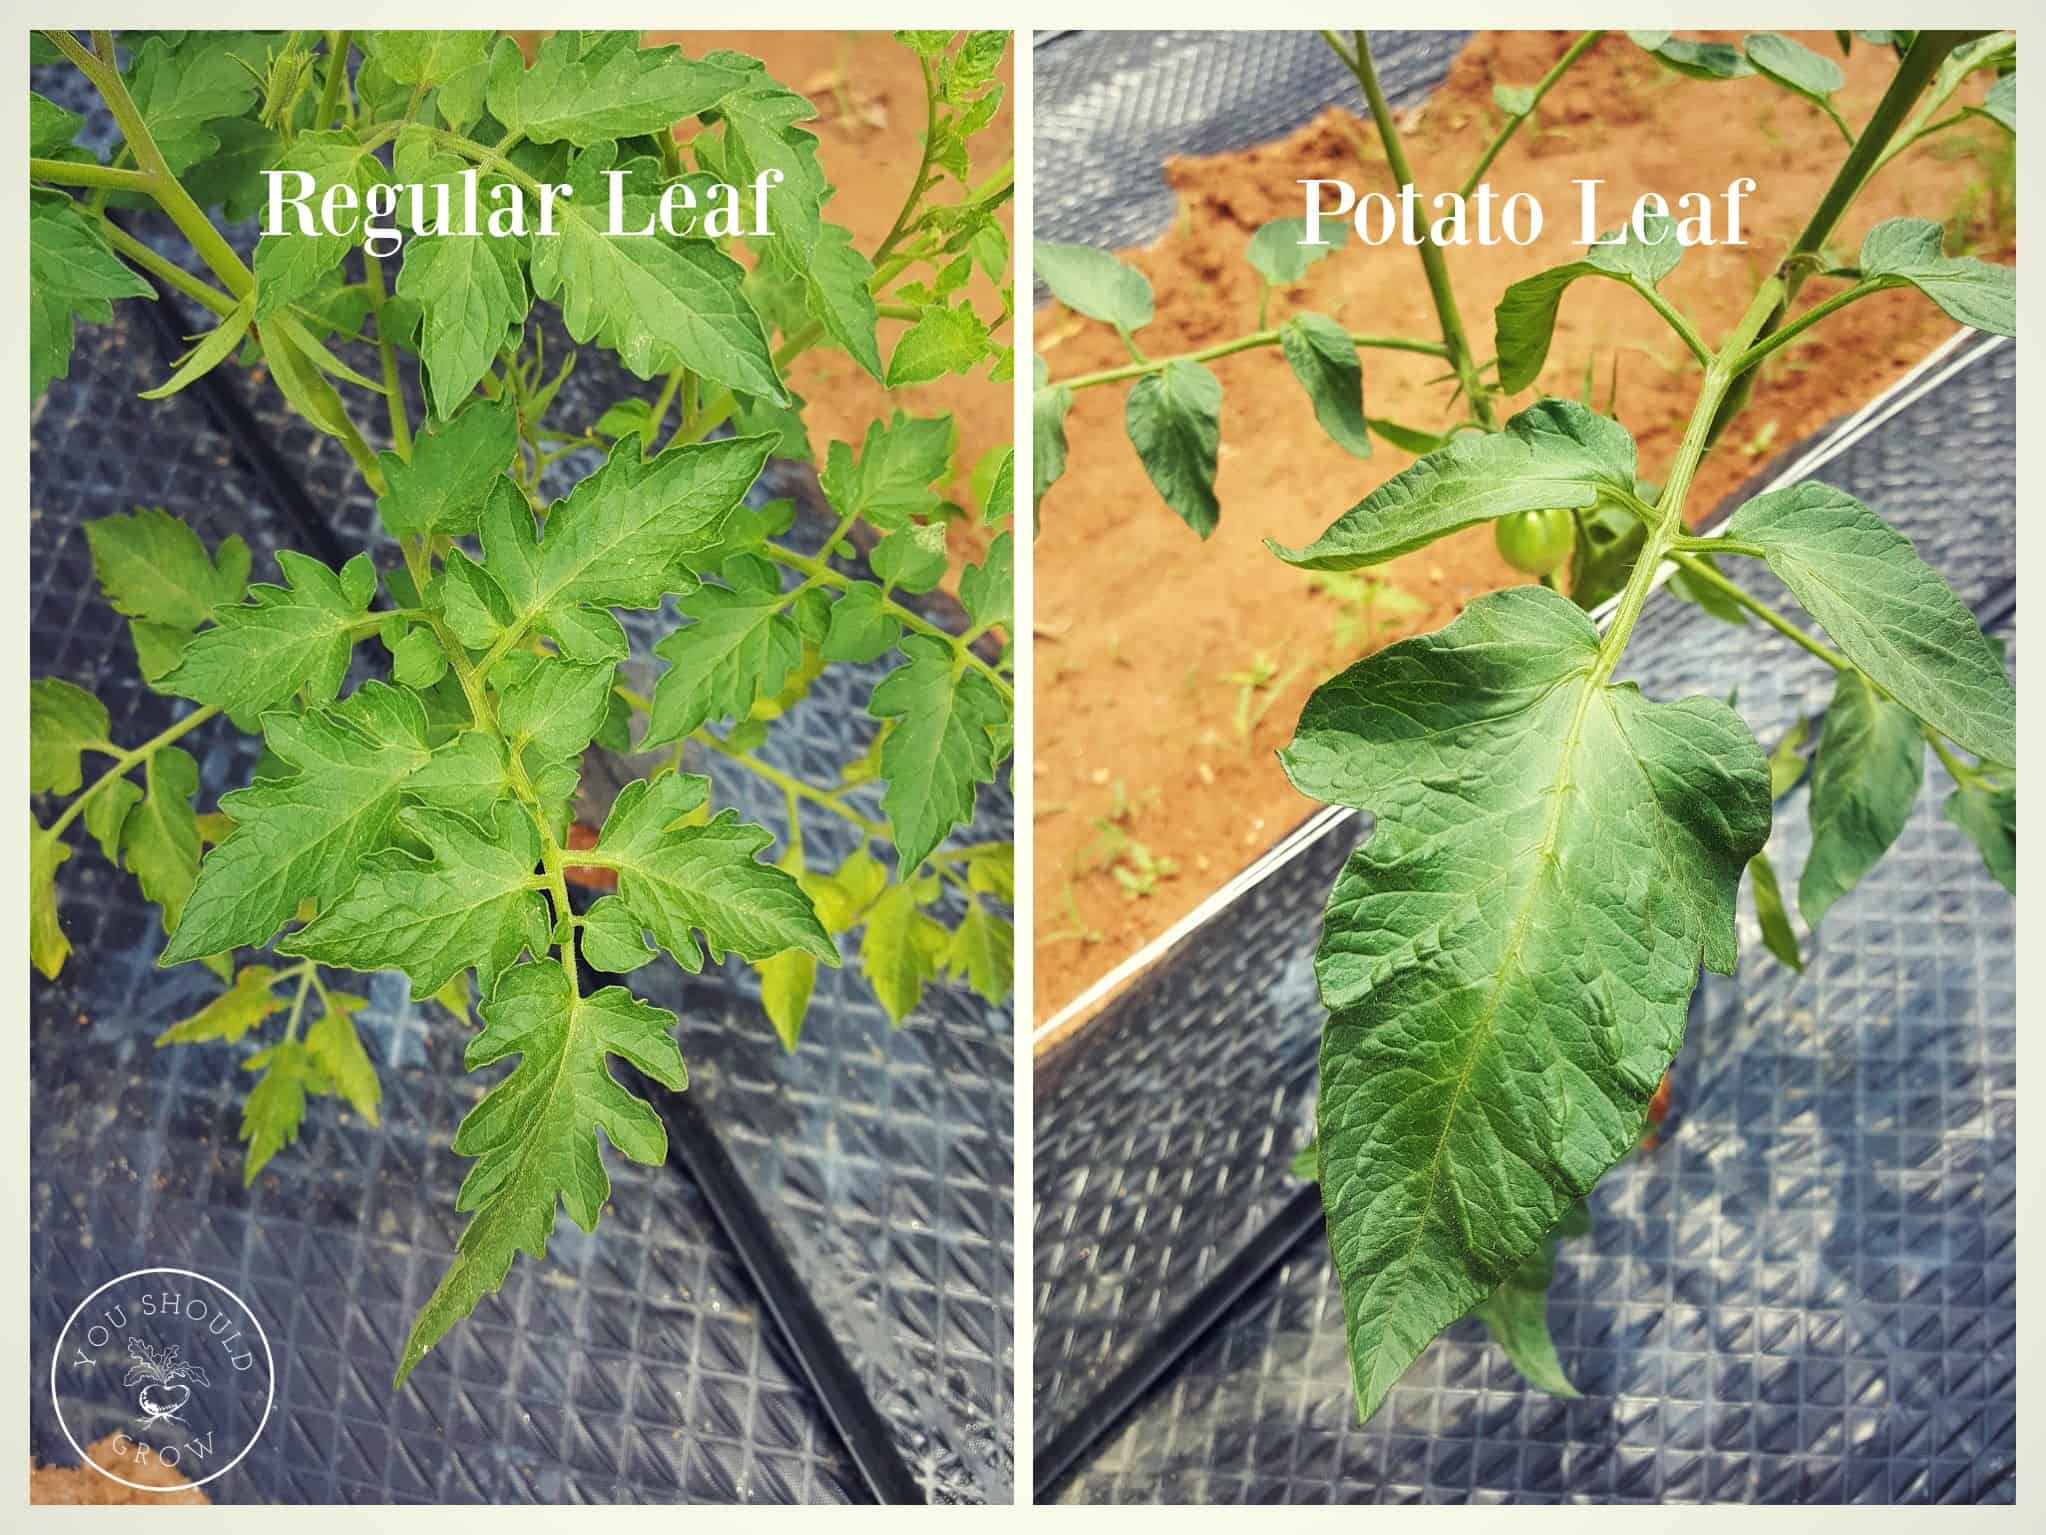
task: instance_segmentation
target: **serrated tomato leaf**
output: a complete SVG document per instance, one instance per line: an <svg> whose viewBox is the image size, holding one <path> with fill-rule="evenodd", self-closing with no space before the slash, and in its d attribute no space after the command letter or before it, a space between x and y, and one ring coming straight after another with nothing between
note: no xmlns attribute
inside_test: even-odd
<svg viewBox="0 0 2046 1535"><path fill-rule="evenodd" d="M910 633L900 642L907 661L874 686L868 710L876 718L896 721L882 746L881 767L888 784L882 802L891 822L903 877L917 869L955 827L972 820L978 784L993 782L998 766L996 731L1006 729L1009 714L993 684L976 669L966 665L949 644L932 636Z"/></svg>

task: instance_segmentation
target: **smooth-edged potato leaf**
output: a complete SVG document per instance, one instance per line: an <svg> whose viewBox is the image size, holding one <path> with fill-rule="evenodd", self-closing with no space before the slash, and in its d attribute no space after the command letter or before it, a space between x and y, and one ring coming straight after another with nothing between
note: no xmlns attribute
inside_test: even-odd
<svg viewBox="0 0 2046 1535"><path fill-rule="evenodd" d="M1957 788L1943 803L1944 817L1965 832L1978 848L1991 875L2014 895L2016 882L2016 786L1968 785Z"/></svg>
<svg viewBox="0 0 2046 1535"><path fill-rule="evenodd" d="M400 813L399 827L430 850L425 858L395 846L364 858L358 877L305 927L280 939L276 950L363 972L397 969L409 977L413 1000L429 999L455 976L473 967L485 996L524 950L543 957L549 944L547 904L533 883L540 856L539 835L529 815L518 804L501 802L484 836L463 816L413 806Z"/></svg>
<svg viewBox="0 0 2046 1535"><path fill-rule="evenodd" d="M736 391L785 404L787 398L759 319L740 288L745 269L710 241L611 235L608 207L613 190L603 173L614 169L626 173L620 200L625 229L642 230L654 216L660 190L658 163L644 156L617 165L615 148L607 142L579 153L563 179L572 194L556 202L557 236L534 241L531 278L537 295L560 305L563 322L576 342L594 341L613 351L635 376L648 380L682 367Z"/></svg>
<svg viewBox="0 0 2046 1535"><path fill-rule="evenodd" d="M82 785L82 753L90 748L113 756L115 749L109 740L110 720L106 707L94 694L60 678L39 678L30 683L30 792L66 795L76 792Z"/></svg>
<svg viewBox="0 0 2046 1535"><path fill-rule="evenodd" d="M1749 880L1758 922L1765 947L1782 963L1801 973L1804 967L1799 944L1787 910L1773 865L1765 853L1758 853L1749 863Z"/></svg>
<svg viewBox="0 0 2046 1535"><path fill-rule="evenodd" d="M1035 361L1039 380L1033 394L1033 517L1037 514L1044 496L1066 469L1069 453L1064 424L1076 397L1066 385L1046 386L1044 361L1040 358Z"/></svg>
<svg viewBox="0 0 2046 1535"><path fill-rule="evenodd" d="M775 567L757 556L742 556L726 561L725 574L730 587L705 586L677 603L682 615L692 621L669 632L654 646L655 654L670 664L657 681L643 748L687 736L709 721L746 717L758 698L775 696L802 658L802 637Z"/></svg>
<svg viewBox="0 0 2046 1535"><path fill-rule="evenodd" d="M1292 315L1279 330L1284 357L1311 400L1317 421L1335 442L1356 457L1370 458L1371 445L1363 413L1362 369L1357 348L1345 329L1331 319L1309 311Z"/></svg>
<svg viewBox="0 0 2046 1535"><path fill-rule="evenodd" d="M1821 724L1810 789L1811 846L1799 885L1799 905L1807 926L1815 930L1831 906L1851 891L1888 850L1907 822L1922 786L1925 745L1918 719L1908 710L1880 695L1859 672L1839 673L1832 698Z"/></svg>
<svg viewBox="0 0 2046 1535"><path fill-rule="evenodd" d="M1302 244L1306 229L1306 220L1298 216L1270 221L1255 231L1248 242L1247 255L1252 265L1271 285L1283 287L1298 283L1313 264L1343 247L1351 227L1342 221L1326 222L1321 243L1313 245Z"/></svg>
<svg viewBox="0 0 2046 1535"><path fill-rule="evenodd" d="M129 297L155 297L154 287L116 257L97 228L67 198L49 194L32 195L29 204L29 305L30 399L39 398L52 380L67 377L76 322L105 324L113 319L112 300Z"/></svg>
<svg viewBox="0 0 2046 1535"><path fill-rule="evenodd" d="M2004 762L2016 760L2015 693L1998 654L1967 607L1906 538L1848 493L1812 481L1759 495L1739 508L1724 526L1724 537L1761 546L1769 566L1845 655L1885 693L1970 752Z"/></svg>
<svg viewBox="0 0 2046 1535"><path fill-rule="evenodd" d="M1108 253L1089 246L1042 241L1033 242L1034 271L1059 301L1082 315L1133 332L1150 323L1154 312L1153 288L1148 278Z"/></svg>
<svg viewBox="0 0 2046 1535"><path fill-rule="evenodd" d="M1790 38L1778 33L1747 34L1743 46L1746 59L1757 73L1823 107L1831 107L1830 97L1844 85L1844 74L1836 63Z"/></svg>
<svg viewBox="0 0 2046 1535"><path fill-rule="evenodd" d="M677 824L705 803L709 781L698 776L668 773L652 780L637 780L619 792L595 848L618 874L618 898L663 947L691 974L701 970L704 957L694 935L699 930L713 963L729 952L755 962L787 949L798 949L836 967L839 952L794 876L756 856L773 842L765 828L740 822L729 809L703 824Z"/></svg>
<svg viewBox="0 0 2046 1535"><path fill-rule="evenodd" d="M996 731L1006 731L1010 715L999 694L982 672L958 661L951 645L932 636L910 633L900 643L907 660L873 687L868 712L878 719L896 721L882 745L881 766L887 785L882 804L890 819L902 877L914 872L956 826L972 821L978 784L993 782L998 766Z"/></svg>
<svg viewBox="0 0 2046 1535"><path fill-rule="evenodd" d="M1741 50L1731 44L1680 39L1664 31L1628 31L1630 39L1653 55L1668 69L1692 79L1714 81L1744 77L1754 73Z"/></svg>
<svg viewBox="0 0 2046 1535"><path fill-rule="evenodd" d="M387 450L378 457L388 487L376 502L384 526L395 536L407 534L452 535L476 532L487 500L511 467L518 444L516 415L509 399L476 399L445 421L432 425L415 438L410 462Z"/></svg>
<svg viewBox="0 0 2046 1535"><path fill-rule="evenodd" d="M1461 434L1389 480L1340 517L1317 541L1293 550L1266 539L1267 546L1289 564L1312 570L1346 570L1378 564L1467 526L1516 512L1554 508L1590 508L1602 498L1634 494L1636 459L1634 441L1618 423L1569 400L1546 399L1511 418L1501 432Z"/></svg>
<svg viewBox="0 0 2046 1535"><path fill-rule="evenodd" d="M356 639L366 632L363 621L375 589L375 571L366 554L353 557L338 575L313 557L282 549L275 556L290 585L286 588L263 583L248 587L248 602L217 608L215 626L191 637L177 666L158 680L161 690L220 707L239 720L247 720L303 691L312 704L331 702L339 692Z"/></svg>
<svg viewBox="0 0 2046 1535"><path fill-rule="evenodd" d="M1558 1356L1547 1318L1549 1291L1554 1279L1555 1253L1560 1231L1545 1238L1536 1254L1515 1268L1473 1311L1519 1373L1535 1388L1562 1398L1578 1398L1581 1394L1569 1379Z"/></svg>
<svg viewBox="0 0 2046 1535"><path fill-rule="evenodd" d="M1995 81L1988 90L1981 106L1970 110L1976 114L1988 118L2013 135L2017 132L2017 103L2016 76L2014 71Z"/></svg>
<svg viewBox="0 0 2046 1535"><path fill-rule="evenodd" d="M372 680L334 707L268 714L262 722L267 746L289 771L287 776L263 778L222 798L221 808L234 818L235 830L202 861L199 876L159 964L171 965L241 946L266 944L308 897L324 908L352 886L366 857L387 844L407 779L430 759L425 713L414 693Z"/></svg>
<svg viewBox="0 0 2046 1535"><path fill-rule="evenodd" d="M2016 268L1969 258L1943 255L1944 228L1936 221L1896 217L1875 225L1864 238L1860 258L1863 281L1876 281L1883 287L1915 286L1954 321L1986 332L2006 336L2016 336Z"/></svg>
<svg viewBox="0 0 2046 1535"><path fill-rule="evenodd" d="M1580 259L1544 271L1509 285L1495 308L1494 318L1501 390L1513 394L1533 384L1546 361L1563 292L1581 276L1606 277L1644 290L1655 288L1678 265L1683 249L1677 238L1675 224L1668 216L1648 215L1638 232L1631 222L1601 236Z"/></svg>
<svg viewBox="0 0 2046 1535"><path fill-rule="evenodd" d="M584 1231L593 1231L610 1192L596 1131L619 1153L650 1167L666 1161L666 1134L658 1114L614 1079L606 1058L615 1055L673 1091L686 1087L686 1071L672 1034L676 1017L613 986L579 998L560 964L542 960L509 971L481 1009L486 1025L468 1044L464 1064L471 1072L516 1056L519 1062L464 1118L452 1143L455 1153L476 1159L457 1194L457 1209L473 1215L458 1239L456 1258L411 1326L393 1383L396 1390L434 1344L502 1283L518 1251L544 1258L559 1203Z"/></svg>
<svg viewBox="0 0 2046 1535"><path fill-rule="evenodd" d="M1763 754L1736 715L1717 699L1656 703L1600 677L1598 631L1568 599L1536 585L1480 596L1446 629L1390 646L1319 687L1281 761L1295 785L1313 798L1369 811L1376 825L1335 883L1315 964L1325 1006L1317 1118L1324 1203L1343 1295L1359 1409L1365 1418L1440 1329L1478 1304L1535 1254L1571 1205L1639 1141L1651 1098L1677 1050L1701 963L1727 973L1736 959L1734 900L1741 873L1767 838L1771 809Z"/></svg>
<svg viewBox="0 0 2046 1535"><path fill-rule="evenodd" d="M1125 403L1125 425L1149 479L1172 510L1205 540L1218 526L1220 512L1214 489L1219 453L1222 384L1205 365L1178 357L1156 373L1147 374L1132 385Z"/></svg>

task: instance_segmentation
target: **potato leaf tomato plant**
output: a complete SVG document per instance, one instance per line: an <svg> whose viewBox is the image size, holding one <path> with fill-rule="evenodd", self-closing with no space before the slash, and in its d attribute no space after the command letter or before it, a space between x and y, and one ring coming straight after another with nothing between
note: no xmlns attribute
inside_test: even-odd
<svg viewBox="0 0 2046 1535"><path fill-rule="evenodd" d="M1688 532L1686 502L1701 461L1744 402L1757 367L1816 325L1881 289L1911 288L1963 326L2015 334L2015 272L1945 251L1940 224L1910 217L1877 222L1851 250L1835 247L1855 197L1898 154L1978 114L2015 133L2013 34L1886 34L1898 60L1884 97L1857 129L1834 101L1840 70L1791 38L1751 35L1741 47L1635 34L1668 69L1703 82L1758 76L1823 110L1847 141L1838 175L1731 331L1713 344L1659 290L1683 254L1667 219L1645 218L1577 260L1513 283L1496 308L1491 362L1470 345L1441 248L1419 247L1441 340L1358 335L1306 314L1180 358L1145 358L1136 343L1153 301L1143 275L1100 252L1038 247L1038 273L1071 308L1115 326L1131 344L1129 366L1052 381L1040 361L1035 430L1040 501L1066 458L1062 423L1076 390L1128 379L1130 436L1165 501L1203 536L1212 530L1221 387L1207 363L1254 346L1281 345L1329 434L1361 457L1374 433L1420 455L1300 548L1274 552L1310 572L1358 571L1486 521L1512 564L1542 580L1476 598L1452 624L1361 659L1314 691L1280 760L1304 794L1375 818L1330 893L1316 964L1325 1021L1313 1156L1343 1297L1357 1402L1367 1417L1443 1326L1475 1312L1537 1386L1568 1390L1542 1317L1553 1240L1581 1228L1583 1197L1641 1141L1703 967L1730 973L1736 960L1735 895L1746 872L1771 952L1802 963L1775 873L1764 856L1774 799L1802 777L1801 736L1768 754L1720 699L1652 700L1615 677L1640 612L1668 566L1673 591L1732 623L1766 623L1838 673L1811 762L1811 843L1797 902L1812 927L1884 855L1918 796L1928 748L1956 782L1945 809L2004 885L2015 888L2015 695L1999 651L1940 575L1870 507L1813 481L1753 496L1710 537ZM1659 486L1644 483L1627 428L1584 401L1543 396L1500 422L1498 405L1539 378L1560 304L1584 281L1621 284L1684 343L1701 372L1690 424ZM1363 415L1360 357L1371 346L1442 355L1469 416L1441 435L1394 427ZM1325 36L1360 83L1395 182L1413 180L1365 38ZM1587 32L1534 87L1494 91L1507 119L1462 188L1465 195L1563 72L1600 40ZM1254 235L1248 255L1273 288L1295 281L1327 248L1298 246L1299 220ZM1824 639L1752 595L1726 572L1762 560L1824 632ZM1980 107L1958 105L1964 85L1991 79ZM1807 283L1832 290L1799 308Z"/></svg>
<svg viewBox="0 0 2046 1535"><path fill-rule="evenodd" d="M86 528L101 587L129 626L144 682L190 707L154 737L122 743L100 698L58 677L32 683L31 789L54 806L31 817L31 960L53 978L67 962L60 875L82 829L162 912L164 965L206 964L225 989L158 1042L256 1043L242 1125L248 1179L297 1136L310 1095L335 1094L374 1121L381 1091L353 1017L365 1005L326 972L396 970L466 1024L468 1070L510 1063L455 1132L467 1225L397 1364L397 1381L527 1253L543 1257L559 1208L592 1230L610 1191L597 1136L641 1163L665 1158L662 1122L609 1068L614 1055L671 1089L687 1081L674 1015L590 974L624 975L664 954L690 972L732 954L760 968L765 1007L787 1048L796 1049L817 968L853 957L895 1021L944 973L998 1001L1010 988L1009 843L949 844L1011 752L1011 455L975 467L976 507L955 505L952 420L891 413L814 454L789 365L822 346L891 388L951 375L1009 376L1008 155L981 167L1007 33L900 33L925 82L920 162L891 229L870 249L834 221L809 102L741 53L642 46L634 33L557 32L532 48L477 32L196 33L42 35L38 60L73 65L111 111L118 137L88 146L80 114L31 95L32 390L67 376L77 326L109 322L113 303L168 290L214 319L151 397L173 394L237 358L258 366L293 409L342 446L372 493L388 540L339 566L281 549L276 580L251 582L251 550L232 535L213 548L163 508L106 516ZM497 204L565 184L554 230L467 237L429 218L391 248L288 224L243 252L268 170L296 171L359 202L391 183ZM830 666L897 658L870 695L873 745L818 783L776 769L757 750ZM571 358L549 370L543 320L647 383L589 420L557 421ZM835 524L815 556L785 540L793 508L751 495L770 457L813 459ZM711 803L709 780L681 769L687 752L715 754L772 784L788 804L787 842ZM253 780L200 813L198 763L179 742L222 717L264 745ZM594 836L571 835L586 751L662 752L657 770L618 791ZM637 235L677 187L704 203L759 182L772 187L761 219ZM672 601L685 619L653 647L666 668L646 695L620 675L630 647L619 613ZM836 868L810 864L801 826L820 815L852 824L859 848ZM950 578L966 613L955 634L903 601ZM129 212L160 211L183 241L142 239ZM569 882L595 875L610 891L582 910ZM999 296L993 311L964 292L977 267ZM956 927L932 909L948 887L964 898ZM869 544L871 580L833 561ZM878 779L879 818L847 797ZM366 408L381 416L382 452L359 423ZM903 321L884 359L881 320Z"/></svg>

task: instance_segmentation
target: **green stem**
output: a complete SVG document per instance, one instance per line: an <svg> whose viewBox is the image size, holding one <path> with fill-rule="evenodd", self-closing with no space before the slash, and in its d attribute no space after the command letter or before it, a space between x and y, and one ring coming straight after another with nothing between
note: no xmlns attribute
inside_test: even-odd
<svg viewBox="0 0 2046 1535"><path fill-rule="evenodd" d="M1921 722L1922 734L1958 787L1990 787L1990 780L1978 768L1963 761L1957 756L1937 731Z"/></svg>
<svg viewBox="0 0 2046 1535"><path fill-rule="evenodd" d="M830 792L813 787L748 753L732 747L703 728L691 737L713 751L739 764L752 773L790 795L820 806L854 825L871 838L884 839L890 834L887 825L863 815L833 796Z"/></svg>
<svg viewBox="0 0 2046 1535"><path fill-rule="evenodd" d="M147 172L104 166L91 162L74 162L32 157L27 164L30 180L54 184L131 191L147 195L155 192L156 181Z"/></svg>
<svg viewBox="0 0 2046 1535"><path fill-rule="evenodd" d="M1694 357L1701 365L1709 367L1713 360L1713 352L1683 314L1679 311L1652 285L1629 279L1629 286L1647 301L1684 342Z"/></svg>
<svg viewBox="0 0 2046 1535"><path fill-rule="evenodd" d="M102 232L114 249L176 291L202 305L218 316L224 317L235 309L236 301L129 234L102 211L100 218Z"/></svg>
<svg viewBox="0 0 2046 1535"><path fill-rule="evenodd" d="M333 125L347 71L347 58L352 42L352 32L345 29L333 34L329 49L328 62L322 92L313 121L314 128L324 129Z"/></svg>
<svg viewBox="0 0 2046 1535"><path fill-rule="evenodd" d="M1808 329L1840 309L1889 286L1881 281L1864 280L1826 299L1775 331L1765 334L1735 363L1736 372L1746 373Z"/></svg>
<svg viewBox="0 0 2046 1535"><path fill-rule="evenodd" d="M1834 669L1844 671L1853 669L1853 664L1840 654L1822 643L1773 607L1757 598L1694 554L1673 546L1665 555L1692 580L1713 588Z"/></svg>
<svg viewBox="0 0 2046 1535"><path fill-rule="evenodd" d="M118 753L100 777L67 805L45 834L54 841L110 782L123 777L136 765L149 759L158 752L222 712L217 706L208 705L200 708L135 748Z"/></svg>
<svg viewBox="0 0 2046 1535"><path fill-rule="evenodd" d="M1594 29L1581 35L1534 87L1532 99L1525 113L1510 116L1488 146L1459 190L1459 197L1469 199L1486 171L1522 124L1532 118L1541 100L1568 69L1603 36L1603 31Z"/></svg>
<svg viewBox="0 0 2046 1535"><path fill-rule="evenodd" d="M379 259L364 251L366 287L372 313L376 318L377 343L385 389L387 412L394 448L400 458L409 462L412 454L413 439L395 347L382 317L388 296Z"/></svg>
<svg viewBox="0 0 2046 1535"><path fill-rule="evenodd" d="M287 1043L296 1041L306 999L311 989L312 979L310 961L299 968L299 984L287 1018L284 1037Z"/></svg>
<svg viewBox="0 0 2046 1535"><path fill-rule="evenodd" d="M905 233L927 188L927 181L937 134L939 101L938 84L930 58L918 53L926 94L927 122L919 164L908 194L888 232L876 248L871 264L878 269L883 265Z"/></svg>
<svg viewBox="0 0 2046 1535"><path fill-rule="evenodd" d="M1183 361L1202 363L1255 348L1278 345L1282 338L1282 330L1274 328L1260 330L1195 351L1159 358L1053 381L1053 385L1078 390L1160 372L1174 362ZM1359 347L1415 353L1440 358L1447 358L1447 348L1440 343L1392 336L1352 333L1349 339Z"/></svg>
<svg viewBox="0 0 2046 1535"><path fill-rule="evenodd" d="M1446 353L1479 424L1489 432L1495 425L1490 399L1479 376L1450 281L1442 250L1432 239L1426 222L1416 231L1418 251L1442 332ZM1336 50L1361 85L1397 186L1414 186L1414 176L1398 129L1376 73L1366 32L1354 32L1355 55Z"/></svg>

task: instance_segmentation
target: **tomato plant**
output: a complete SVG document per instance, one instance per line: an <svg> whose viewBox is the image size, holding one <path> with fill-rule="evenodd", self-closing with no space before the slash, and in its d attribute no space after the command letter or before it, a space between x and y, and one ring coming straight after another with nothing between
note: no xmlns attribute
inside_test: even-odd
<svg viewBox="0 0 2046 1535"><path fill-rule="evenodd" d="M1659 288L1684 254L1669 220L1652 215L1508 289L1495 309L1490 360L1469 341L1445 251L1422 236L1418 250L1440 337L1363 334L1306 311L1183 356L1151 358L1140 349L1153 298L1144 276L1100 251L1039 245L1036 269L1059 300L1121 333L1130 364L1058 380L1037 360L1034 492L1040 504L1066 465L1065 418L1078 390L1128 382L1127 429L1153 485L1203 538L1214 530L1222 384L1208 363L1277 344L1330 437L1361 458L1377 436L1419 455L1301 547L1273 551L1310 572L1358 571L1489 520L1508 561L1545 581L1476 597L1453 623L1361 659L1315 690L1280 761L1304 794L1375 817L1330 894L1315 965L1324 1006L1316 1137L1305 1171L1319 1181L1342 1294L1357 1403L1367 1417L1442 1327L1475 1312L1535 1384L1568 1393L1544 1320L1553 1241L1582 1227L1584 1196L1641 1141L1703 967L1733 970L1736 890L1747 873L1770 951L1802 963L1766 845L1774 800L1804 773L1798 740L1766 754L1731 707L1714 698L1655 701L1615 678L1638 617L1666 568L1673 591L1731 622L1768 624L1837 673L1811 765L1811 841L1797 902L1812 927L1886 853L1918 796L1929 749L1957 784L1945 807L2003 885L2015 887L2015 695L2000 654L1947 583L1873 509L1814 481L1753 496L1710 537L1687 530L1687 501L1701 463L1743 406L1758 366L1842 310L1884 289L1912 289L1964 326L2015 334L2013 270L1945 252L1940 224L1910 217L1877 222L1852 250L1835 245L1856 197L1895 157L1975 116L2015 133L2015 35L1929 32L1866 38L1898 59L1884 96L1857 129L1833 99L1842 75L1827 57L1766 33L1737 46L1640 32L1632 42L1693 81L1759 76L1823 111L1847 144L1837 175L1727 335L1710 342ZM1580 278L1621 285L1675 335L1698 368L1698 390L1680 446L1658 486L1641 480L1633 435L1588 399L1541 398L1501 421L1501 403L1540 375L1560 305ZM1364 414L1361 354L1380 347L1442 358L1466 415L1443 433L1422 432ZM1365 36L1324 36L1358 80L1395 184L1414 181ZM1257 230L1246 254L1265 280L1266 306L1331 247L1302 245L1302 219ZM1505 121L1460 189L1467 198L1502 147L1600 33L1582 35L1534 87L1494 87ZM1816 634L1727 575L1742 560L1762 560L1825 634ZM1986 73L1988 90L1964 107L1962 88Z"/></svg>
<svg viewBox="0 0 2046 1535"><path fill-rule="evenodd" d="M796 1049L817 968L853 957L894 1021L943 973L997 1001L1010 990L1010 844L948 845L1010 753L1012 733L1010 452L977 465L978 507L955 505L952 419L891 412L856 439L812 446L790 365L823 347L890 388L976 372L997 388L1010 375L1009 158L972 165L998 104L1006 33L900 33L922 73L921 160L887 236L865 249L832 215L809 103L745 54L642 46L631 32L557 32L531 50L483 32L51 33L36 38L38 61L74 65L119 126L109 151L80 143L81 116L31 94L31 393L67 375L76 325L110 321L113 302L169 290L214 320L151 397L170 396L237 358L259 367L292 408L343 447L392 540L340 566L280 550L280 582L251 584L251 550L235 536L210 549L171 511L143 507L87 526L100 585L129 628L146 685L191 707L149 740L117 742L101 699L57 677L31 684L31 791L63 806L32 815L30 959L48 977L68 963L60 889L78 825L162 912L164 965L205 964L225 989L158 1041L247 1045L246 1178L297 1138L309 1095L337 1095L374 1122L381 1091L352 1017L364 1004L328 972L395 970L466 1025L471 1071L518 1058L462 1123L452 1144L474 1163L454 1202L468 1217L455 1258L405 1340L396 1380L504 1278L518 1251L543 1258L558 1206L592 1230L609 1193L596 1131L630 1159L661 1162L666 1138L653 1109L609 1075L613 1055L674 1089L686 1082L675 1016L587 973L627 974L665 954L691 972L733 953L757 967L772 1027ZM771 766L757 748L830 667L898 659L871 692L872 747L814 782ZM269 221L248 260L229 236L269 195L272 171L371 212L439 202L441 220L408 227L399 257L375 231ZM547 306L576 343L610 353L649 389L565 423L540 338ZM814 460L835 525L815 557L786 541L792 506L748 500L770 456ZM787 843L711 803L709 779L681 770L686 752L709 752L770 783L788 802ZM255 778L201 814L198 764L180 742L223 718L264 743ZM593 839L568 835L586 750L665 752L661 768L621 789ZM619 675L630 646L617 610L655 610L673 598L685 620L653 647L667 667L647 695ZM468 237L446 223L448 204L520 205L552 188L555 224ZM761 187L767 202L740 226L657 227L669 208ZM809 862L801 828L820 815L855 827L860 848L837 868ZM953 633L903 601L952 577L966 617ZM129 210L165 215L197 262L130 231ZM613 889L581 910L569 880L592 870ZM838 567L855 537L870 546L871 580ZM343 687L371 643L388 675ZM977 267L999 295L991 312L963 292ZM932 910L947 888L964 897L956 928ZM879 818L847 797L878 778ZM384 450L372 448L363 409L380 414ZM904 322L884 361L882 319Z"/></svg>

